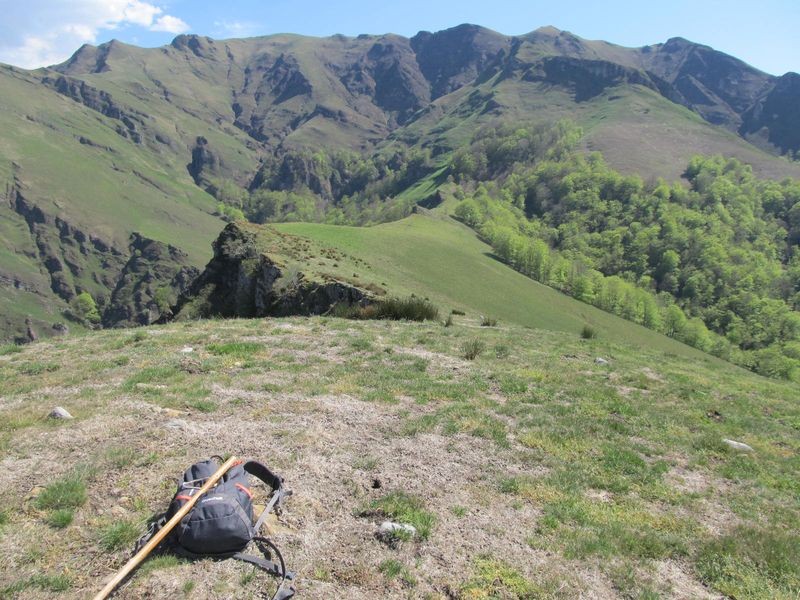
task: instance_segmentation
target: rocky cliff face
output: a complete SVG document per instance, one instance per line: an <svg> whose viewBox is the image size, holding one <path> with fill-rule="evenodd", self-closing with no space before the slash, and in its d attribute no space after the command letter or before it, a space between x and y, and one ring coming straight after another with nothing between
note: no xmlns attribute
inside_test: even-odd
<svg viewBox="0 0 800 600"><path fill-rule="evenodd" d="M199 274L198 270L187 263L187 255L173 246L145 238L138 233L134 233L129 247L130 257L120 272L108 306L103 315L102 322L105 327L121 327L147 325L172 317L171 307Z"/></svg>
<svg viewBox="0 0 800 600"><path fill-rule="evenodd" d="M97 287L112 289L114 285L116 274L120 272L125 260L125 252L114 247L112 243L85 231L59 217L47 214L37 206L27 200L18 186L12 190L10 202L12 209L25 220L37 253L36 260L41 264L49 279L51 291L64 301L69 303L79 292L87 290L79 281L88 279ZM106 299L102 297L98 300L102 303Z"/></svg>
<svg viewBox="0 0 800 600"><path fill-rule="evenodd" d="M43 77L42 83L63 95L119 122L116 129L118 134L131 140L136 143L142 143L142 131L145 126L146 115L128 107L124 107L116 103L108 92L99 90L78 79L61 76L59 77Z"/></svg>
<svg viewBox="0 0 800 600"><path fill-rule="evenodd" d="M774 85L769 91L744 113L740 133L761 146L777 148L784 154L794 154L800 158L800 76L796 73L788 73L776 81Z"/></svg>
<svg viewBox="0 0 800 600"><path fill-rule="evenodd" d="M177 319L205 318L217 316L250 318L254 317L325 314L338 304L369 304L372 298L370 293L347 283L336 281L321 282L307 281L302 273L290 273L259 250L254 235L232 222L222 232L213 245L214 255L204 270L181 296L173 310Z"/></svg>

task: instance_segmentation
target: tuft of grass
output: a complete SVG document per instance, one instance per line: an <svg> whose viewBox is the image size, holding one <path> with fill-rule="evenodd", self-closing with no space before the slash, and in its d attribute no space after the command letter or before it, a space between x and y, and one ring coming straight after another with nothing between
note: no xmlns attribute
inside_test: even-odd
<svg viewBox="0 0 800 600"><path fill-rule="evenodd" d="M38 509L45 510L74 509L83 505L87 499L85 476L79 472L73 472L54 482L46 486L44 490L36 497L35 505Z"/></svg>
<svg viewBox="0 0 800 600"><path fill-rule="evenodd" d="M47 523L54 528L61 529L65 528L73 522L74 516L74 509L66 508L64 509L58 509L51 512L47 518Z"/></svg>
<svg viewBox="0 0 800 600"><path fill-rule="evenodd" d="M378 458L372 456L366 455L362 455L364 456L359 456L355 459L353 464L353 468L365 471L370 471L374 470L377 466L379 462Z"/></svg>
<svg viewBox="0 0 800 600"><path fill-rule="evenodd" d="M23 349L21 345L13 344L4 344L0 346L0 356L4 356L17 353L22 353Z"/></svg>
<svg viewBox="0 0 800 600"><path fill-rule="evenodd" d="M37 588L47 592L62 592L68 590L72 585L69 577L63 574L59 575L55 575L37 574L25 579L20 580L8 586L0 591L0 597L5 598L11 598L28 589Z"/></svg>
<svg viewBox="0 0 800 600"><path fill-rule="evenodd" d="M452 315L448 315L444 322L443 321L443 326L446 328L451 327L453 324L453 320Z"/></svg>
<svg viewBox="0 0 800 600"><path fill-rule="evenodd" d="M456 309L452 309L451 312L452 315L463 316L466 314L464 311Z"/></svg>
<svg viewBox="0 0 800 600"><path fill-rule="evenodd" d="M240 576L239 582L241 586L246 586L256 578L257 573L255 568L247 571Z"/></svg>
<svg viewBox="0 0 800 600"><path fill-rule="evenodd" d="M480 325L483 327L495 327L497 324L497 319L489 316L482 316Z"/></svg>
<svg viewBox="0 0 800 600"><path fill-rule="evenodd" d="M165 555L155 556L148 559L138 570L139 577L144 577L153 572L153 571L178 567L188 561L172 554L163 554Z"/></svg>
<svg viewBox="0 0 800 600"><path fill-rule="evenodd" d="M597 330L593 327L587 324L583 326L580 334L582 339L593 339L597 338Z"/></svg>
<svg viewBox="0 0 800 600"><path fill-rule="evenodd" d="M508 345L504 344L496 344L494 350L495 356L499 359L507 359L510 355L510 349Z"/></svg>
<svg viewBox="0 0 800 600"><path fill-rule="evenodd" d="M207 350L211 353L220 356L227 356L235 358L249 358L260 351L264 348L263 344L252 342L232 342L222 344L212 343L207 346Z"/></svg>
<svg viewBox="0 0 800 600"><path fill-rule="evenodd" d="M427 540L435 523L435 516L425 509L423 501L402 491L395 491L371 502L368 509L361 514L377 514L400 523L414 526L420 539Z"/></svg>
<svg viewBox="0 0 800 600"><path fill-rule="evenodd" d="M111 465L116 469L121 469L130 465L134 464L136 460L139 456L139 452L135 449L130 447L114 447L106 450L106 458Z"/></svg>
<svg viewBox="0 0 800 600"><path fill-rule="evenodd" d="M476 338L477 339L466 340L462 346L462 354L465 359L469 360L473 360L479 356L485 350L486 346L484 342Z"/></svg>
<svg viewBox="0 0 800 600"><path fill-rule="evenodd" d="M362 338L356 338L350 342L350 347L358 351L367 351L373 349L372 343L368 339Z"/></svg>
<svg viewBox="0 0 800 600"><path fill-rule="evenodd" d="M24 375L40 375L47 372L54 372L60 370L60 365L52 363L32 362L21 366L19 372Z"/></svg>
<svg viewBox="0 0 800 600"><path fill-rule="evenodd" d="M398 578L410 587L416 584L416 580L413 576L408 568L401 562L395 559L387 559L379 565L378 570L389 580Z"/></svg>
<svg viewBox="0 0 800 600"><path fill-rule="evenodd" d="M219 408L216 402L209 400L199 399L197 400L188 401L185 403L187 407L192 408L200 412L205 413L210 413L215 411Z"/></svg>
<svg viewBox="0 0 800 600"><path fill-rule="evenodd" d="M119 521L109 524L103 528L100 533L100 543L107 551L112 551L133 545L140 535L139 529L133 521L124 520L126 521Z"/></svg>
<svg viewBox="0 0 800 600"><path fill-rule="evenodd" d="M474 565L474 575L470 581L461 588L461 597L470 598L527 599L552 597L555 590L550 586L542 586L525 578L519 571L501 560L485 555L476 559Z"/></svg>
<svg viewBox="0 0 800 600"><path fill-rule="evenodd" d="M147 367L140 370L123 382L122 389L125 391L132 391L137 388L137 384L146 384L158 382L165 382L170 380L180 374L179 369L171 365L164 365L166 366Z"/></svg>

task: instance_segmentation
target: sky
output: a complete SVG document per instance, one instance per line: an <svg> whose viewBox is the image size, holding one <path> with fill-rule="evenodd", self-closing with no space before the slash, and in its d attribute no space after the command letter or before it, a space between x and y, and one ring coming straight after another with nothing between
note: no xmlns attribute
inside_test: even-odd
<svg viewBox="0 0 800 600"><path fill-rule="evenodd" d="M672 0L665 2L618 0L590 1L564 0L415 0L392 1L336 0L65 0L0 0L0 61L29 69L64 61L84 43L97 44L116 39L136 45L152 47L167 44L179 33L194 33L219 39L289 32L315 36L390 33L410 36L421 30L436 31L464 23L479 24L509 35L526 33L548 24L588 39L601 39L628 47L655 44L679 36L729 53L768 73L780 75L788 71L800 71L800 0Z"/></svg>

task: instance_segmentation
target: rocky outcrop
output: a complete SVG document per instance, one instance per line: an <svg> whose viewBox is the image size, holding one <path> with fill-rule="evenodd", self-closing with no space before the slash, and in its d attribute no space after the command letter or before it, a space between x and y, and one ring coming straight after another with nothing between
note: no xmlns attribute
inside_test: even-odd
<svg viewBox="0 0 800 600"><path fill-rule="evenodd" d="M84 81L65 76L57 77L43 77L42 83L67 97L120 123L116 130L122 136L130 139L136 143L141 143L146 115L140 113L132 109L125 108L116 103L108 92L94 88Z"/></svg>
<svg viewBox="0 0 800 600"><path fill-rule="evenodd" d="M37 251L37 260L44 268L49 276L51 290L64 301L69 302L84 289L79 280L89 279L97 286L108 289L113 289L117 275L121 270L124 263L124 253L118 249L110 242L88 233L61 218L47 214L40 208L27 200L18 187L14 187L11 196L11 208L25 220ZM97 266L103 267L98 271Z"/></svg>
<svg viewBox="0 0 800 600"><path fill-rule="evenodd" d="M751 141L768 149L776 148L783 154L795 154L800 156L800 74L788 73L777 80L772 89L743 115L743 122L739 132Z"/></svg>
<svg viewBox="0 0 800 600"><path fill-rule="evenodd" d="M223 162L212 150L207 139L199 135L195 140L195 144L191 152L191 162L187 165L187 169L197 185L205 186L209 184L209 178L220 174L223 167Z"/></svg>
<svg viewBox="0 0 800 600"><path fill-rule="evenodd" d="M104 327L121 327L147 325L172 317L171 307L199 274L199 270L189 264L185 253L173 246L149 239L137 233L133 233L130 246L130 257L120 273L117 283L112 293L110 302L103 314L102 321Z"/></svg>
<svg viewBox="0 0 800 600"><path fill-rule="evenodd" d="M195 279L189 288L179 299L173 311L178 319L218 317L254 317L325 314L338 304L370 304L371 298L369 292L344 282L336 281L319 282L307 281L302 273L288 273L268 256L260 252L254 235L237 224L231 222L222 232L213 245L214 255L200 276Z"/></svg>
<svg viewBox="0 0 800 600"><path fill-rule="evenodd" d="M589 60L566 57L547 57L534 65L525 72L523 79L528 81L543 82L563 87L572 91L577 102L582 102L590 99L602 93L605 89L624 84L641 85L657 91L659 87L642 71L606 61Z"/></svg>

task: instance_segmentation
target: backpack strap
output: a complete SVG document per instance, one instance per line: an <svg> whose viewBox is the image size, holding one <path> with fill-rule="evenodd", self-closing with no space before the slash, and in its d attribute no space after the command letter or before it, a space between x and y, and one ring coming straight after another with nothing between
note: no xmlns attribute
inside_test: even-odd
<svg viewBox="0 0 800 600"><path fill-rule="evenodd" d="M274 490L279 490L283 489L283 479L274 473L261 462L253 460L248 460L243 465L244 470L248 473L256 477L268 485Z"/></svg>
<svg viewBox="0 0 800 600"><path fill-rule="evenodd" d="M254 527L256 534L260 532L262 526L266 518L274 507L280 507L284 499L291 495L291 491L285 489L283 485L283 479L274 473L260 461L250 460L244 463L243 467L245 471L259 479L271 487L273 492L269 502L261 514Z"/></svg>
<svg viewBox="0 0 800 600"><path fill-rule="evenodd" d="M264 555L264 558L252 555L241 553L235 553L232 557L260 568L270 574L281 577L281 580L276 591L271 600L285 600L293 597L295 593L295 589L291 585L283 587L287 580L292 581L295 577L295 572L287 571L283 557L276 545L267 538L258 536L252 539ZM270 549L273 550L278 560L278 564L270 559L271 557Z"/></svg>
<svg viewBox="0 0 800 600"><path fill-rule="evenodd" d="M166 513L163 513L149 523L147 531L136 541L133 554L138 553L167 522L167 518Z"/></svg>

